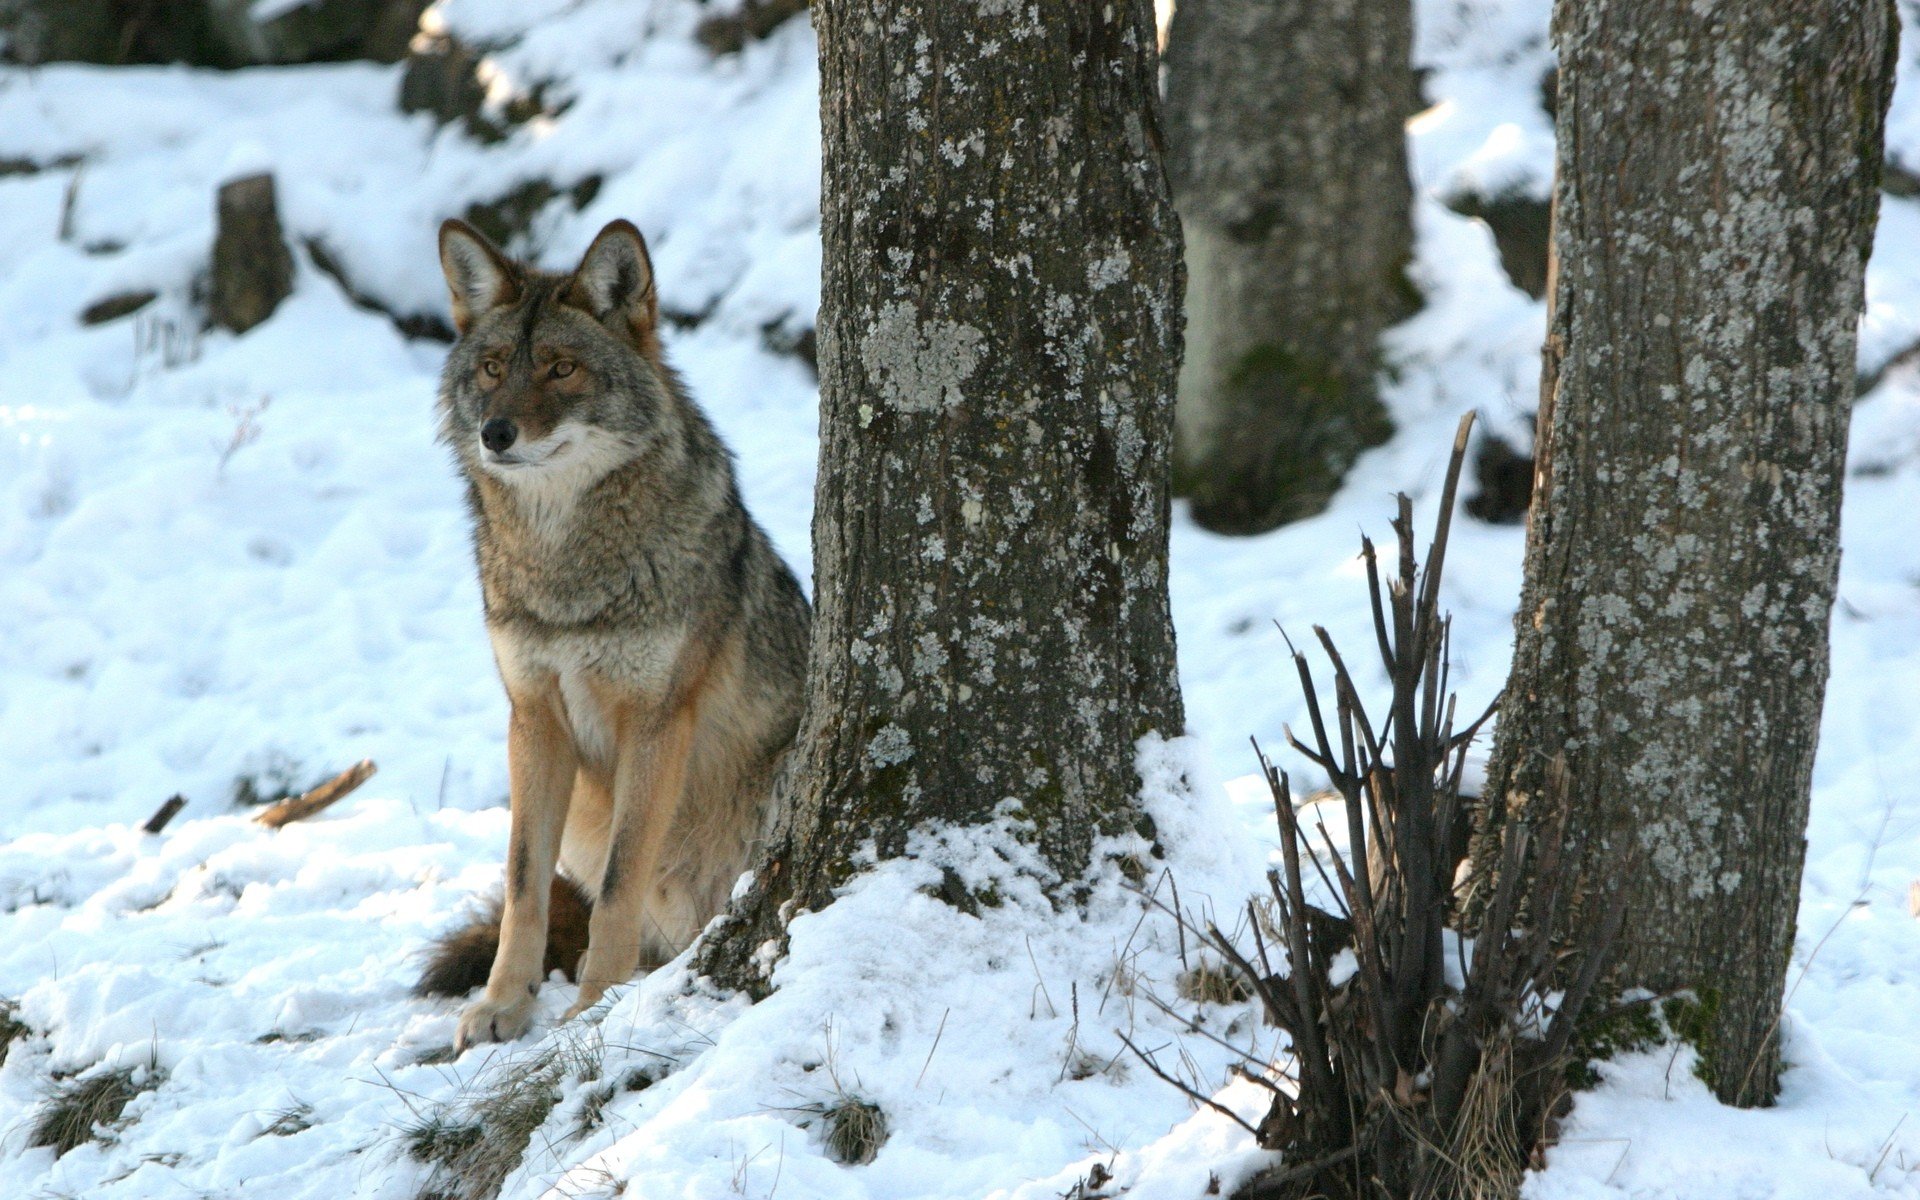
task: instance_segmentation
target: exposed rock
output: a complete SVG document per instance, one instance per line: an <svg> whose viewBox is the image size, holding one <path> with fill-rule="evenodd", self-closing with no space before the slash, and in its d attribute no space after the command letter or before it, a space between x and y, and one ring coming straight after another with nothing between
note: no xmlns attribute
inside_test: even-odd
<svg viewBox="0 0 1920 1200"><path fill-rule="evenodd" d="M1513 284L1536 299L1544 298L1546 291L1550 237L1551 202L1517 190L1490 197L1475 193L1458 194L1447 201L1449 207L1462 215L1484 221L1493 233L1503 268Z"/></svg>
<svg viewBox="0 0 1920 1200"><path fill-rule="evenodd" d="M1531 455L1522 454L1506 441L1490 434L1483 437L1474 459L1473 469L1480 491L1465 502L1464 508L1471 516L1491 524L1516 524L1524 520L1529 509L1533 490L1534 464Z"/></svg>
<svg viewBox="0 0 1920 1200"><path fill-rule="evenodd" d="M0 0L0 57L17 63L81 62L105 65L178 63L226 69L266 63L284 64L369 58L390 63L403 57L428 0L309 0L259 22L252 17L252 0Z"/></svg>
<svg viewBox="0 0 1920 1200"><path fill-rule="evenodd" d="M257 26L262 62L297 63L357 60L362 59L392 63L404 59L428 0L312 0L285 10Z"/></svg>
<svg viewBox="0 0 1920 1200"><path fill-rule="evenodd" d="M751 40L763 40L787 20L808 10L808 0L744 0L739 8L729 12L714 14L703 19L696 30L695 37L716 56L739 52Z"/></svg>
<svg viewBox="0 0 1920 1200"><path fill-rule="evenodd" d="M399 107L406 113L429 112L440 125L462 120L471 130L478 121L487 91L478 78L479 53L452 37L437 35L423 40L406 57L399 95Z"/></svg>
<svg viewBox="0 0 1920 1200"><path fill-rule="evenodd" d="M217 205L217 230L214 246L209 306L212 323L239 334L268 318L292 289L293 262L280 226L274 177L264 173L235 179L219 187Z"/></svg>
<svg viewBox="0 0 1920 1200"><path fill-rule="evenodd" d="M550 202L562 196L567 197L576 211L582 209L596 197L604 180L598 174L587 176L563 190L547 179L525 179L496 199L472 203L462 215L465 220L499 246L506 247L522 242L531 232L534 221Z"/></svg>
<svg viewBox="0 0 1920 1200"><path fill-rule="evenodd" d="M540 82L500 103L489 105L489 90L479 77L485 50L445 34L417 37L406 54L398 100L402 112L429 112L440 125L459 122L468 134L486 145L502 140L516 128L537 117L557 117L570 105L571 99L553 99L551 81Z"/></svg>
<svg viewBox="0 0 1920 1200"><path fill-rule="evenodd" d="M152 0L146 3L129 3L124 0L0 0L0 34L4 34L4 58L25 65L67 61L111 65L180 62L223 69L247 65L245 0Z"/></svg>
<svg viewBox="0 0 1920 1200"><path fill-rule="evenodd" d="M450 343L455 339L455 331L445 316L436 313L400 312L374 296L359 290L346 273L343 265L324 242L317 238L308 238L304 245L315 267L337 283L354 306L386 316L402 335L411 339L421 339Z"/></svg>
<svg viewBox="0 0 1920 1200"><path fill-rule="evenodd" d="M762 326L762 345L772 353L793 356L804 362L816 379L818 378L817 337L815 326L811 323L799 324L790 315Z"/></svg>

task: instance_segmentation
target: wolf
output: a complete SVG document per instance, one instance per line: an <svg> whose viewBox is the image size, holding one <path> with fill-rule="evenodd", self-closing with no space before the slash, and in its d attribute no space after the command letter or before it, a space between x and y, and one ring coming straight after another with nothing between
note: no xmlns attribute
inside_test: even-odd
<svg viewBox="0 0 1920 1200"><path fill-rule="evenodd" d="M798 727L811 611L799 584L741 503L729 451L662 356L653 270L642 234L624 219L605 226L571 274L548 273L512 261L471 226L451 219L440 229L439 250L459 338L446 359L439 394L440 432L465 478L488 635L510 704L508 743L511 814L504 899L490 917L441 939L415 991L463 995L484 978L485 992L461 1013L454 1048L520 1037L531 1026L536 992L551 967L572 971L580 987L567 1019L600 1001L607 989L677 954L719 910L773 818L775 772Z"/></svg>

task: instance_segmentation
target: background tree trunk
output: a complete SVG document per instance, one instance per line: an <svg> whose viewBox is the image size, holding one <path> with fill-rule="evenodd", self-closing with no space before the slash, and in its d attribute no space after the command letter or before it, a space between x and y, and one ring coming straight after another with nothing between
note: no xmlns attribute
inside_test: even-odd
<svg viewBox="0 0 1920 1200"><path fill-rule="evenodd" d="M1571 809L1572 863L1595 894L1626 886L1628 930L1619 947L1620 983L1695 991L1705 1077L1725 1101L1766 1103L1777 1089L1779 1010L1797 913L1810 782L1827 670L1829 614L1838 566L1840 500L1865 260L1871 244L1897 23L1888 0L1818 5L1768 0L1702 10L1642 0L1560 0L1555 31L1560 60L1555 273L1516 655L1488 784L1510 817L1538 804ZM1627 879L1602 877L1628 860Z"/></svg>
<svg viewBox="0 0 1920 1200"><path fill-rule="evenodd" d="M726 984L756 986L750 953L779 928L779 906L818 907L851 871L850 855L869 839L893 856L923 822L983 823L1003 813L1029 823L1043 857L1069 884L1088 864L1094 838L1139 823L1134 744L1145 732L1182 730L1166 584L1169 443L1180 338L1180 239L1160 160L1154 24L1147 0L1103 4L830 0L813 8L821 45L824 276L819 331L823 443L814 519L816 606L807 707L789 771L790 813L730 931L710 940L702 966Z"/></svg>
<svg viewBox="0 0 1920 1200"><path fill-rule="evenodd" d="M1168 49L1169 168L1187 243L1187 356L1180 375L1175 484L1202 525L1222 532L1253 533L1321 511L1360 450L1384 441L1392 429L1376 392L1379 335L1418 306L1404 270L1412 255L1411 194L1403 128L1417 97L1410 65L1412 19L1409 0L1181 0L1172 23Z"/></svg>

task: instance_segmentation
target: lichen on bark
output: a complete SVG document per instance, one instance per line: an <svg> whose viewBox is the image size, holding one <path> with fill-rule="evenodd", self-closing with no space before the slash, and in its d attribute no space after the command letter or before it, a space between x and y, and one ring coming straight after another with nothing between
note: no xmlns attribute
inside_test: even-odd
<svg viewBox="0 0 1920 1200"><path fill-rule="evenodd" d="M1096 839L1138 825L1134 745L1141 732L1179 733L1182 723L1166 594L1167 474L1181 325L1179 233L1161 164L1153 15L1145 0L1091 6L931 0L816 3L822 74L824 276L819 331L823 447L814 521L817 610L807 708L784 787L791 807L749 894L702 951L701 966L726 985L764 987L765 953L793 912L826 903L864 844L893 856L917 827L1018 819L1062 888L1086 871Z"/></svg>
<svg viewBox="0 0 1920 1200"><path fill-rule="evenodd" d="M1477 862L1489 863L1502 823L1546 805L1570 808L1575 849L1568 860L1592 896L1629 889L1620 982L1718 998L1698 1024L1706 1077L1728 1102L1766 1103L1779 1068L1778 1016L1800 885L1809 789L1827 667L1827 631L1838 566L1839 510L1864 265L1877 212L1877 184L1897 22L1885 0L1817 7L1779 0L1684 10L1650 2L1561 0L1556 13L1559 169L1555 200L1555 257L1523 596L1516 619L1516 654L1494 750Z"/></svg>

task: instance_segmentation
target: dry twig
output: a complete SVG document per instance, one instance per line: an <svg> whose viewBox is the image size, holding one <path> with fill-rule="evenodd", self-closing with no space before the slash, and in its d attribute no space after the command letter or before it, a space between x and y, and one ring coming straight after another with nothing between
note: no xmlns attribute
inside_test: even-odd
<svg viewBox="0 0 1920 1200"><path fill-rule="evenodd" d="M143 832L150 834L159 834L173 818L183 809L187 802L183 795L176 794L163 803L152 815L143 826Z"/></svg>
<svg viewBox="0 0 1920 1200"><path fill-rule="evenodd" d="M356 789L375 774L377 766L368 758L358 763L302 795L280 801L261 811L255 818L257 822L270 828L278 828L309 817L325 809Z"/></svg>

